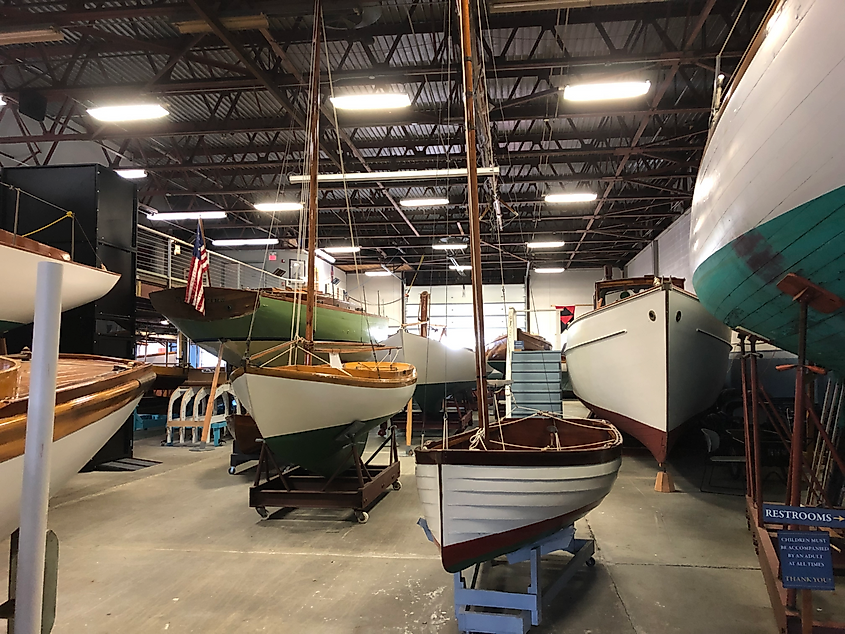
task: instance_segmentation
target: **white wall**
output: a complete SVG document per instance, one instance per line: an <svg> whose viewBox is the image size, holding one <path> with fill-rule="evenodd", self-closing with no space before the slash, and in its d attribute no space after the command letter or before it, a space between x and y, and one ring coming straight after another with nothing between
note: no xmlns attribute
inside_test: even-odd
<svg viewBox="0 0 845 634"><path fill-rule="evenodd" d="M529 331L543 337L552 343L555 348L559 348L565 341L565 333L561 337L559 313L554 306L576 306L575 313L576 317L592 309L595 283L603 278L603 269L570 269L558 274L540 274L532 272L529 278L529 289L531 313ZM621 271L615 268L613 272L615 278L621 277Z"/></svg>
<svg viewBox="0 0 845 634"><path fill-rule="evenodd" d="M228 249L220 247L213 249L219 253L272 273L277 269L282 269L284 278L291 277L291 261L295 261L300 257L302 262L307 262L307 254L298 254L296 249ZM314 259L316 263L318 289L322 292L342 297L342 293L347 287L347 276L345 272L318 257ZM332 288L331 281L335 278L339 279L339 283ZM275 256L276 260L271 260L271 256ZM305 270L303 266L303 276Z"/></svg>
<svg viewBox="0 0 845 634"><path fill-rule="evenodd" d="M395 276L375 277L370 277L363 274L347 273L345 284L349 297L365 305L368 312L378 314L388 318L388 323L391 333L400 328L403 322L403 284L401 279Z"/></svg>
<svg viewBox="0 0 845 634"><path fill-rule="evenodd" d="M690 265L689 237L690 233L690 214L688 210L630 261L625 268L626 276L631 277L653 274L663 276L679 277L685 279L685 289L692 291L692 273ZM654 248L657 248L657 271L654 265Z"/></svg>

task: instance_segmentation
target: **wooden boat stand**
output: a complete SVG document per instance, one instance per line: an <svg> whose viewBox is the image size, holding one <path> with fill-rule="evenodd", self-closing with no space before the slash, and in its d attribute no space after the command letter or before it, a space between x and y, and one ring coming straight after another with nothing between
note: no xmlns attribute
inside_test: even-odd
<svg viewBox="0 0 845 634"><path fill-rule="evenodd" d="M354 443L350 443L355 468L335 473L329 478L311 474L296 465L281 469L265 442L262 446L253 486L249 490L249 505L257 511L262 518L270 517L267 507L282 508L347 508L353 510L358 523L366 523L369 517L367 512L390 486L395 490L402 488L399 481L400 471L395 426L390 426L390 432L366 461L357 453ZM371 461L389 444L389 464L382 466L370 465Z"/></svg>
<svg viewBox="0 0 845 634"><path fill-rule="evenodd" d="M772 421L774 428L784 445L790 449L786 503L791 506L801 506L801 491L804 484L816 492L827 508L831 504L803 452L805 427L812 423L822 437L836 465L845 475L845 464L825 432L812 405L807 378L810 374L825 374L824 370L808 364L806 360L807 316L809 307L826 314L842 305L842 299L790 272L778 285L781 290L793 296L800 309L798 336L798 364L778 366L778 370L796 369L795 413L791 429L769 397L758 378L756 343L766 340L740 330L740 358L744 413L747 518L777 624L782 634L845 634L845 623L816 620L811 590L801 590L801 607L797 603L797 590L784 588L781 581L777 541L777 531L783 529L798 529L803 527L770 524L763 521L763 459L759 417L761 408ZM840 573L845 569L845 556L833 551L834 570Z"/></svg>
<svg viewBox="0 0 845 634"><path fill-rule="evenodd" d="M589 567L595 566L595 541L575 538L575 526L570 526L507 555L507 564L530 561L530 584L526 593L495 591L480 589L480 578L487 564L496 565L496 560L475 565L469 587L465 575L470 569L453 574L455 614L459 631L492 634L525 634L531 627L541 624L544 605L550 604L576 573L584 563ZM543 589L540 579L541 557L556 551L564 551L575 555L566 564L552 583ZM419 523L429 540L434 540L425 520L420 518Z"/></svg>

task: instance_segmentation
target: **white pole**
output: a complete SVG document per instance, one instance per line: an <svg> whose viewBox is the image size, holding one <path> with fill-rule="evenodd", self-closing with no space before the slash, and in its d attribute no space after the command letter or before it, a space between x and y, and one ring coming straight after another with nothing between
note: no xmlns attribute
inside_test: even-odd
<svg viewBox="0 0 845 634"><path fill-rule="evenodd" d="M26 432L20 519L20 533L15 610L15 634L41 634L41 625L50 470L50 457L53 439L56 385L61 308L62 264L57 262L40 262L37 269L37 275L32 357L30 371L30 385Z"/></svg>

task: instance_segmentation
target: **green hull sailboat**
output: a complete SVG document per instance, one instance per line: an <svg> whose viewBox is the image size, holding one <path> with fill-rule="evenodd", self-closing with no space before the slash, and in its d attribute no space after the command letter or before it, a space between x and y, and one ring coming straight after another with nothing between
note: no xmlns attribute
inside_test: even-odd
<svg viewBox="0 0 845 634"><path fill-rule="evenodd" d="M306 310L303 297L298 299L298 291L266 290L244 290L214 287L205 287L206 315L201 314L184 301L184 288L176 288L150 293L150 299L154 307L192 341L212 354L218 354L221 341L226 341L223 353L224 360L231 365L239 365L245 356L253 355L305 334ZM318 297L314 315L315 338L322 341L338 341L370 344L387 337L387 318L369 314L348 303L324 295ZM283 365L290 362L287 354L279 357L276 364L271 361L268 365Z"/></svg>

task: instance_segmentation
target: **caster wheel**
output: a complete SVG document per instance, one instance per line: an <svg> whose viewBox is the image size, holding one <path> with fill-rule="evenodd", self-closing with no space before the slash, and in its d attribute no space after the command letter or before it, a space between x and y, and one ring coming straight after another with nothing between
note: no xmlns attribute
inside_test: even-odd
<svg viewBox="0 0 845 634"><path fill-rule="evenodd" d="M236 469L233 465L232 467L229 467L228 471L229 475L235 475L236 471Z"/></svg>
<svg viewBox="0 0 845 634"><path fill-rule="evenodd" d="M397 480L393 483L392 484L392 488L397 491L401 489L402 487L401 482Z"/></svg>
<svg viewBox="0 0 845 634"><path fill-rule="evenodd" d="M586 565L589 567L591 567L595 566L596 562L594 558L592 557L591 557L586 561Z"/></svg>
<svg viewBox="0 0 845 634"><path fill-rule="evenodd" d="M256 511L262 519L265 519L269 517L269 513L265 506L258 506L260 507L256 507Z"/></svg>
<svg viewBox="0 0 845 634"><path fill-rule="evenodd" d="M359 524L364 524L368 522L369 516L367 512L363 511L355 510L355 515L356 519Z"/></svg>

